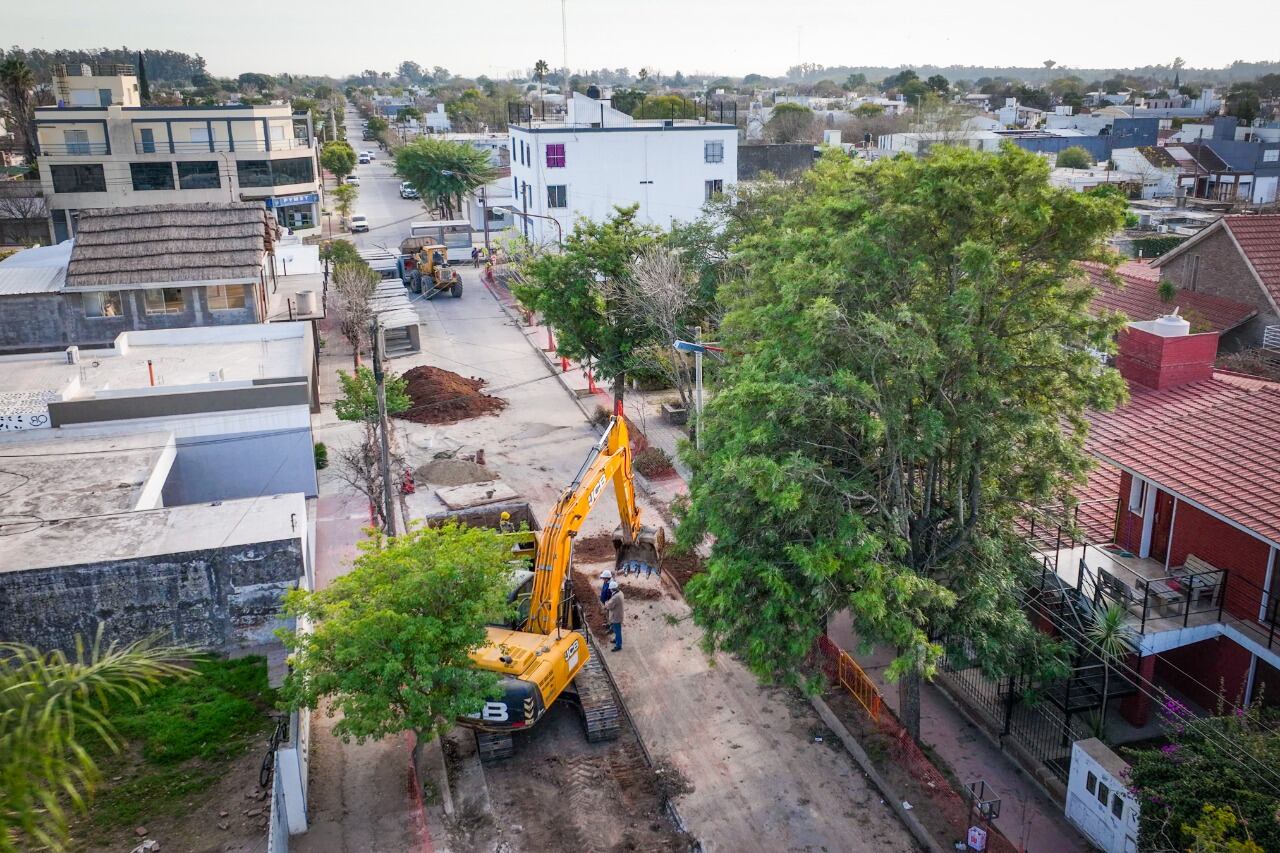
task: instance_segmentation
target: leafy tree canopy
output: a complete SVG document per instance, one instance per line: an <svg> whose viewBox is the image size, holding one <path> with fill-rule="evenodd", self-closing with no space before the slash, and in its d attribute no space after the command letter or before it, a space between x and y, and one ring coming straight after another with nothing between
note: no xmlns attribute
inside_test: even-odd
<svg viewBox="0 0 1280 853"><path fill-rule="evenodd" d="M575 359L593 358L599 376L614 379L619 388L634 352L651 342L643 325L634 319L610 310L601 282L626 276L632 261L643 250L657 241L660 233L655 227L640 224L637 220L638 205L615 209L615 214L603 222L580 220L566 239L562 253L538 255L523 265L520 282L514 288L515 296L530 310L541 313L556 331L558 352Z"/></svg>
<svg viewBox="0 0 1280 853"><path fill-rule="evenodd" d="M418 191L422 198L444 207L450 219L456 207L461 209L465 195L494 180L498 174L487 153L464 142L421 137L395 150L395 172Z"/></svg>
<svg viewBox="0 0 1280 853"><path fill-rule="evenodd" d="M369 367L358 367L354 375L338 371L343 396L335 402L335 412L342 421L373 422L379 419L374 372ZM405 411L412 405L407 390L407 380L387 370L384 376L385 395L387 412L391 415Z"/></svg>
<svg viewBox="0 0 1280 853"><path fill-rule="evenodd" d="M506 620L509 544L495 531L450 524L437 528L415 528L391 541L376 534L363 544L352 570L321 591L292 590L285 601L288 614L310 621L310 632L280 632L291 653L292 669L281 691L292 708L315 708L327 697L332 709L343 714L333 729L340 738L362 742L413 728L424 741L450 728L457 717L476 712L495 690L496 677L473 666L469 654L486 643L485 626Z"/></svg>
<svg viewBox="0 0 1280 853"><path fill-rule="evenodd" d="M1058 168L1087 169L1093 165L1093 159L1088 150L1080 146L1071 146L1058 153L1056 161Z"/></svg>
<svg viewBox="0 0 1280 853"><path fill-rule="evenodd" d="M1256 849L1280 850L1280 824L1275 819L1280 803L1273 772L1259 779L1260 767L1272 771L1280 765L1280 719L1258 707L1214 717L1197 717L1174 699L1166 699L1161 710L1172 734L1170 743L1157 749L1142 749L1127 756L1131 764L1130 783L1140 803L1139 840L1141 849L1211 850L1244 852L1248 841L1256 842ZM1216 841L1218 846L1200 846L1206 840Z"/></svg>
<svg viewBox="0 0 1280 853"><path fill-rule="evenodd" d="M335 140L325 144L321 151L320 160L321 166L340 179L344 178L352 173L356 164L356 153L350 144L345 141Z"/></svg>
<svg viewBox="0 0 1280 853"><path fill-rule="evenodd" d="M762 678L788 681L832 614L847 609L861 639L898 650L888 675L903 682L905 723L918 735L918 683L935 672L946 637L992 674L1024 667L1053 672L1055 666L1022 613L1017 595L1027 560L1014 526L1026 507L1064 499L1089 468L1083 448L1086 408L1111 406L1123 396L1123 381L1091 353L1110 349L1118 323L1088 315L1090 292L1078 279L1077 259L1105 257L1104 240L1121 222L1120 202L1053 189L1044 159L1009 146L998 156L942 145L927 158L900 157L864 166L830 152L795 185L775 187L743 199L728 226L738 243L720 299L728 311L719 335L729 353L720 390L707 407L702 453L690 452L691 499L678 535L686 546L714 537L708 571L689 582L688 595L710 645L734 651Z"/></svg>

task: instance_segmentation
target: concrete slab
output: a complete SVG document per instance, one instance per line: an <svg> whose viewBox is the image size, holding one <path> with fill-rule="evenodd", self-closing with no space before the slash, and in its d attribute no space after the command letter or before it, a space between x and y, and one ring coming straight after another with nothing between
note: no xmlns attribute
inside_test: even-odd
<svg viewBox="0 0 1280 853"><path fill-rule="evenodd" d="M485 481L476 483L450 487L443 487L436 489L436 495L448 509L454 510L487 504L512 500L517 497L515 491L505 483L494 481Z"/></svg>

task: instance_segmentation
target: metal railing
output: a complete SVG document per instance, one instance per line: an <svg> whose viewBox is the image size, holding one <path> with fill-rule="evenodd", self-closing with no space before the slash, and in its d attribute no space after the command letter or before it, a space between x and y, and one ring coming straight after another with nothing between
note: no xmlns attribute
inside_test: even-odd
<svg viewBox="0 0 1280 853"><path fill-rule="evenodd" d="M1264 330L1262 344L1263 349L1280 356L1280 326L1275 325L1267 326Z"/></svg>
<svg viewBox="0 0 1280 853"><path fill-rule="evenodd" d="M109 145L105 142L82 142L78 143L52 144L39 144L40 152L45 155L52 156L101 156L109 153Z"/></svg>
<svg viewBox="0 0 1280 853"><path fill-rule="evenodd" d="M268 142L261 139L239 140L187 141L170 141L163 139L157 139L153 141L135 141L135 154L160 154L220 152L260 152L307 149L311 147L311 141L307 139L291 138L293 139L273 139Z"/></svg>

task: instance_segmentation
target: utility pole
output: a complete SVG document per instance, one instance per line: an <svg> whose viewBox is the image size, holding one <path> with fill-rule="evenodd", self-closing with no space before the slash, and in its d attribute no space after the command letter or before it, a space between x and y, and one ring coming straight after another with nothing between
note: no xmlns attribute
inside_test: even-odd
<svg viewBox="0 0 1280 853"><path fill-rule="evenodd" d="M701 326L695 326L693 330L694 338L694 343L699 345L694 354L695 364L695 445L697 450L702 450L702 437L703 427L702 423L703 405L703 350L701 346Z"/></svg>
<svg viewBox="0 0 1280 853"><path fill-rule="evenodd" d="M381 332L376 319L371 324L371 342L378 411L380 439L380 466L383 483L383 493L385 524L385 531L388 536L396 536L394 490L390 475L389 429L387 414L384 378L385 374L382 359L382 349Z"/></svg>
<svg viewBox="0 0 1280 853"><path fill-rule="evenodd" d="M480 198L482 209L482 214L485 252L487 258L491 258L490 239L490 226L488 214L487 199L487 187L483 185L480 189Z"/></svg>
<svg viewBox="0 0 1280 853"><path fill-rule="evenodd" d="M567 21L566 0L561 0L562 36L562 60L563 64L561 89L564 100L565 109L567 110L569 98L569 75L567 41Z"/></svg>

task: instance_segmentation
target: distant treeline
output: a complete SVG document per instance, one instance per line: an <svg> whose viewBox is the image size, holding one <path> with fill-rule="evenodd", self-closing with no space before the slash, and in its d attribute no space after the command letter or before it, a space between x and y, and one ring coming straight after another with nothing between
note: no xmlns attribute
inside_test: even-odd
<svg viewBox="0 0 1280 853"><path fill-rule="evenodd" d="M81 50L63 49L52 51L37 49L26 50L16 46L6 50L0 50L0 59L21 58L32 68L39 83L51 82L54 67L59 64L76 65L83 63L91 65L110 64L137 64L138 50L126 47L85 49ZM142 49L148 79L151 84L188 84L194 76L205 72L205 61L203 57L177 51Z"/></svg>
<svg viewBox="0 0 1280 853"><path fill-rule="evenodd" d="M877 82L900 72L909 66L923 79L938 73L951 80L977 80L981 78L1007 78L1033 83L1046 84L1056 78L1068 75L1079 77L1087 81L1117 78L1150 78L1173 81L1175 70L1172 65L1154 65L1130 68L1086 68L1054 64L1050 69L1043 65L1034 67L938 66L929 65L907 66L825 66L806 63L788 68L787 77L794 82L811 83L824 79L840 82L855 74L863 74L868 81ZM1224 68L1199 68L1183 67L1178 70L1181 82L1226 83L1252 80L1269 73L1280 73L1280 61L1251 62L1237 61Z"/></svg>

